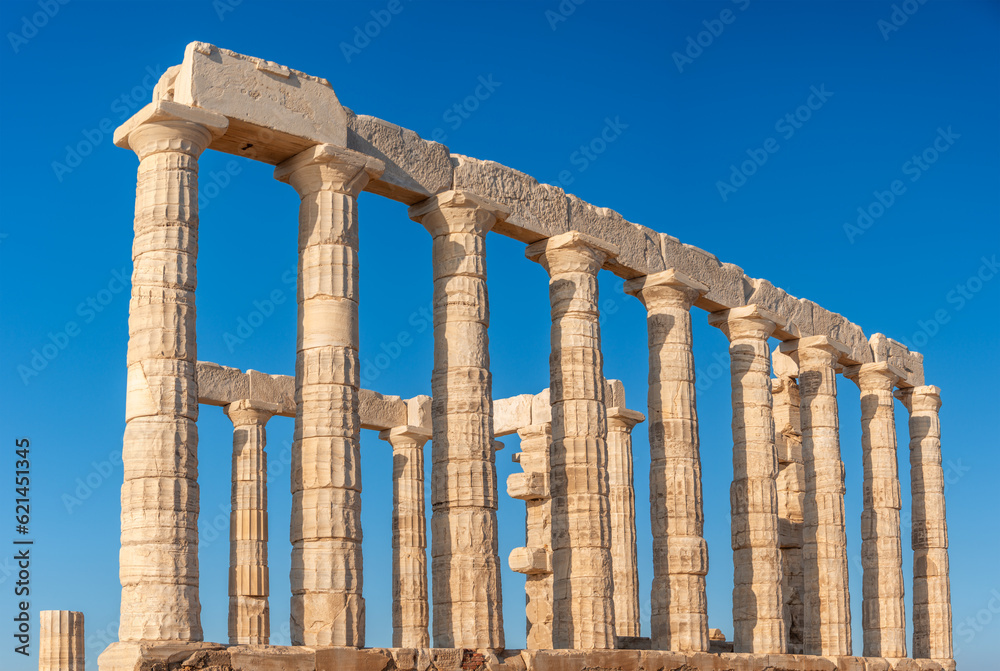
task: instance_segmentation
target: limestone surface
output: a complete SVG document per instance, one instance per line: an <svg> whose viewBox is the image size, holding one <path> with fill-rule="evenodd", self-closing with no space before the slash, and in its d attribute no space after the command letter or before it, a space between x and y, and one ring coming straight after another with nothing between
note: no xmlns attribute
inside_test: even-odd
<svg viewBox="0 0 1000 671"><path fill-rule="evenodd" d="M869 336L849 320L699 249L503 165L458 154L395 124L344 108L326 79L196 41L156 85L151 102L115 132L115 143L138 155L123 460L120 639L100 656L102 671L154 669L429 669L738 668L954 670L938 390L924 385L923 356L879 333ZM207 148L277 165L275 176L300 194L295 378L198 362L195 326L199 156ZM403 203L432 236L434 357L430 396L403 399L360 388L357 199L363 190ZM701 480L691 308L704 309L729 340L733 414L732 548L734 552L733 643L708 630ZM490 231L528 244L527 256L547 268L552 315L550 390L492 401L485 245ZM615 273L648 309L650 498L653 568L650 638L641 637L632 450L632 430L644 415L626 408L623 384L604 378L597 277L601 268ZM198 409L201 404L222 406L233 421L230 619L230 647L201 643L198 542ZM363 594L360 429L378 429L393 448L393 650L366 650ZM295 417L291 481L291 649L263 645L269 641L265 424L272 415ZM841 371L861 388L864 472L862 534L864 659L852 657L836 375ZM507 493L526 504L526 544L510 553L508 566L526 576L528 650L504 651L497 520L496 437L519 433L521 472L508 478ZM893 391L909 410L914 566L913 661L907 659ZM431 569L428 576L423 449L431 436ZM783 341L773 356L773 382L767 341Z"/></svg>
<svg viewBox="0 0 1000 671"><path fill-rule="evenodd" d="M385 166L385 171L369 185L369 191L412 205L438 193L451 189L454 181L451 155L445 146L435 142L422 139L414 132L377 118L348 112L347 148L378 158Z"/></svg>
<svg viewBox="0 0 1000 671"><path fill-rule="evenodd" d="M922 386L924 382L923 369L923 354L909 351L906 346L880 333L875 333L868 339L874 362L888 362L901 373L900 384L901 389L913 386Z"/></svg>
<svg viewBox="0 0 1000 671"><path fill-rule="evenodd" d="M191 107L215 111L229 118L228 131L216 141L212 148L272 164L277 164L315 145L327 143L347 147L347 111L341 104L328 81L266 60L245 55L202 42L192 42L186 48L183 62L177 70L169 69L160 80L156 93L167 99Z"/></svg>
<svg viewBox="0 0 1000 671"><path fill-rule="evenodd" d="M266 423L277 411L279 405L258 401L241 400L226 406L225 412L234 424L233 445L231 515L230 519L229 640L231 644L268 644L270 633L269 606L267 468L266 443Z"/></svg>
<svg viewBox="0 0 1000 671"><path fill-rule="evenodd" d="M703 536L703 512L692 331L690 311L694 302L709 289L674 269L628 281L624 290L640 299L647 310L649 377L650 510L653 541L653 580L651 590L651 643L657 649L706 652L709 648L707 602L704 580L708 570L708 548Z"/></svg>
<svg viewBox="0 0 1000 671"><path fill-rule="evenodd" d="M838 409L836 394L836 366L839 359L850 351L848 347L825 336L813 336L781 344L783 352L792 353L798 364L802 450L805 478L802 538L804 602L803 619L803 653L813 655L849 655L851 651L851 626L846 529L844 505L844 469L840 454Z"/></svg>
<svg viewBox="0 0 1000 671"><path fill-rule="evenodd" d="M385 173L371 179L368 190L409 205L448 189L468 190L507 207L512 215L495 226L497 233L530 243L574 229L593 235L622 248L619 257L611 261L608 268L628 280L672 267L709 286L710 290L696 305L711 312L754 304L777 313L791 337L828 336L850 346L852 365L878 361L860 327L806 299L794 298L764 280L748 277L739 266L722 262L710 253L626 219L613 210L586 203L515 169L459 154L449 154L446 162L447 147L424 139L412 131L371 116L356 114L342 105L327 81L264 59L243 55L202 42L188 44L182 64L168 68L154 92L155 104L179 102L190 108L225 116L230 129L212 143L212 149L276 164L316 144L330 143L368 155L385 163ZM923 385L922 357L895 342L892 363L906 372L907 385Z"/></svg>
<svg viewBox="0 0 1000 671"><path fill-rule="evenodd" d="M913 641L912 654L915 658L952 659L953 652L947 524L945 510L945 482L941 455L940 388L927 385L898 390L896 394L910 413L909 423L912 502L912 545L914 557L913 581Z"/></svg>
<svg viewBox="0 0 1000 671"><path fill-rule="evenodd" d="M786 627L786 648L788 653L799 654L803 652L804 599L803 566L803 512L805 501L805 470L803 462L799 387L795 379L799 370L793 361L791 370L784 367L783 359L791 359L776 350L772 354L773 369L776 378L772 379L773 414L775 425L775 441L778 463L778 475L776 483L778 498L778 524L782 571L783 615Z"/></svg>
<svg viewBox="0 0 1000 671"><path fill-rule="evenodd" d="M721 329L730 341L733 418L733 452L734 476L731 491L732 519L732 543L734 554L734 648L735 652L781 653L786 647L784 622L782 618L781 559L778 545L777 474L777 460L770 379L770 355L767 340L780 323L778 316L753 305L710 314L709 323Z"/></svg>
<svg viewBox="0 0 1000 671"><path fill-rule="evenodd" d="M434 643L440 647L504 648L497 520L497 497L492 408L492 383L489 364L488 339L489 312L486 282L485 237L494 224L508 213L499 205L461 191L447 191L410 208L409 216L423 225L432 236L433 263L434 365L432 376L432 559L434 618Z"/></svg>
<svg viewBox="0 0 1000 671"><path fill-rule="evenodd" d="M532 424L532 406L534 402L535 396L531 394L522 394L505 399L495 399L494 404L494 435L498 437L512 434L517 432L521 429Z"/></svg>
<svg viewBox="0 0 1000 671"><path fill-rule="evenodd" d="M199 361L197 367L199 404L224 407L238 400L248 400L256 402L272 403L278 406L275 415L294 418L296 413L295 386L295 376L268 374L253 370L246 371L209 362ZM359 389L359 413L361 428L382 431L410 423L407 418L408 403L398 396L386 395L367 389ZM427 423L429 427L429 410Z"/></svg>
<svg viewBox="0 0 1000 671"><path fill-rule="evenodd" d="M486 649L410 648L378 649L237 646L227 648L218 644L113 645L121 660L129 671L160 671L171 666L188 671L389 671L462 671L472 669L484 669L490 671L578 671L582 669L604 669L620 671L647 671L651 669L676 671L955 671L954 663L925 659L921 660L851 657L820 657L785 654L762 655L732 652L717 654L630 649L608 650L510 650L497 653Z"/></svg>
<svg viewBox="0 0 1000 671"><path fill-rule="evenodd" d="M228 125L225 116L169 103L150 104L115 133L116 144L132 149L139 157L134 226L132 290L129 311L129 339L127 359L126 425L123 443L124 482L122 490L120 573L122 588L119 640L123 641L197 641L202 639L199 601L197 427L198 410L196 372L195 298L198 225L198 156Z"/></svg>
<svg viewBox="0 0 1000 671"><path fill-rule="evenodd" d="M549 236L569 231L568 207L565 192L559 187L539 183L533 177L493 161L485 161L457 154L452 154L455 188L471 190L500 203L510 211L509 216L494 227L494 231L528 243L536 242Z"/></svg>
<svg viewBox="0 0 1000 671"><path fill-rule="evenodd" d="M551 464L550 452L552 438L550 422L530 424L519 429L518 434L521 440L521 451L514 456L524 471L508 476L507 489L509 496L526 501L526 538L524 547L515 549L510 556L508 562L512 570L526 574L525 594L526 598L526 648L531 649L547 649L553 647L554 581L552 562L552 506L550 480Z"/></svg>
<svg viewBox="0 0 1000 671"><path fill-rule="evenodd" d="M85 641L84 616L82 612L45 610L39 613L40 624L38 637L38 671L85 671Z"/></svg>
<svg viewBox="0 0 1000 671"><path fill-rule="evenodd" d="M861 394L862 447L864 476L863 485L862 537L863 593L862 610L863 656L906 657L906 626L900 526L901 495L898 474L897 449L892 388L902 377L902 372L886 361L846 368L843 374L859 386Z"/></svg>
<svg viewBox="0 0 1000 671"><path fill-rule="evenodd" d="M634 427L646 419L642 413L622 407L607 407L608 436L607 441L608 458L609 512L610 517L616 637L640 637L640 608L636 535L634 478L631 434Z"/></svg>
<svg viewBox="0 0 1000 671"><path fill-rule="evenodd" d="M553 648L602 649L615 647L615 625L607 469L607 423L599 319L597 273L607 260L618 253L616 248L593 237L573 231L529 245L526 256L541 263L550 275L549 288L552 317L550 370L552 418L551 471L554 614L553 621Z"/></svg>
<svg viewBox="0 0 1000 671"><path fill-rule="evenodd" d="M383 165L375 159L330 145L319 145L279 164L274 177L293 185L301 199L299 219L298 329L295 385L296 413L292 459L291 570L291 636L293 644L364 646L365 606L362 591L362 556L358 330L358 233L357 196L372 176L382 173Z"/></svg>
<svg viewBox="0 0 1000 671"><path fill-rule="evenodd" d="M417 648L431 645L428 630L430 612L428 597L426 550L427 546L424 487L424 445L431 436L430 432L419 426L406 425L382 432L379 437L391 443L393 456L393 518L392 522L393 576L393 602L392 619L394 647Z"/></svg>

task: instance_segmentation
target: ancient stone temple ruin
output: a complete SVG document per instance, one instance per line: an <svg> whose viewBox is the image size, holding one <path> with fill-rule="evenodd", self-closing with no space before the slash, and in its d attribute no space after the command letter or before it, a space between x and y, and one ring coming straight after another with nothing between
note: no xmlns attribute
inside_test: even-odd
<svg viewBox="0 0 1000 671"><path fill-rule="evenodd" d="M697 249L502 165L459 155L404 128L342 107L329 81L203 43L193 43L156 86L152 102L116 131L114 142L138 155L122 501L120 639L100 655L101 671L179 668L246 669L482 669L520 671L552 669L954 669L938 388L924 382L922 357L879 333L868 337L853 323ZM206 148L275 165L274 177L299 194L297 355L294 377L240 370L198 360L195 327L199 156ZM358 196L363 190L403 203L433 239L434 364L430 397L403 399L359 388ZM729 339L732 391L732 550L734 558L732 640L709 626L692 321L703 315ZM548 271L552 321L550 388L506 399L492 399L485 241L492 234L525 242L525 256ZM229 643L204 643L199 603L197 424L200 405L222 406L233 425ZM377 429L393 451L393 649L365 648L360 429ZM649 392L646 409L628 408L622 384L604 377L597 276L602 270L616 274L648 313ZM282 531L287 521L268 518L265 426L274 415L294 417L290 594L271 594L268 573L268 529ZM844 469L863 469L861 641L852 641L845 526ZM913 585L904 585L894 396L909 410ZM838 425L837 374L858 384L862 418L862 461L843 464ZM506 650L502 607L501 581L507 569L526 574L527 642L526 650ZM651 529L636 528L631 433L642 422L649 429ZM505 558L498 556L497 499L504 494L525 501L526 543ZM652 534L651 629L640 628L636 535ZM291 599L291 646L270 646L269 599ZM497 437L517 433L521 472L497 487ZM431 501L424 501L424 452L430 461ZM906 589L912 591L913 613L903 609Z"/></svg>

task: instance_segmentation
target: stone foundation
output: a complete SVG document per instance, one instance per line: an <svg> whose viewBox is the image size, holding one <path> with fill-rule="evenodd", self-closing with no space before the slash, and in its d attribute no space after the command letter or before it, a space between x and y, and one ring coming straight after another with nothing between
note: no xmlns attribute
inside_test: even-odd
<svg viewBox="0 0 1000 671"><path fill-rule="evenodd" d="M871 658L846 656L826 657L781 654L723 653L686 653L640 650L514 650L499 652L453 648L415 648L367 649L318 647L246 646L226 646L208 643L154 644L119 643L111 646L101 657L101 668L128 671L389 671L740 671L954 671L954 663L929 660Z"/></svg>

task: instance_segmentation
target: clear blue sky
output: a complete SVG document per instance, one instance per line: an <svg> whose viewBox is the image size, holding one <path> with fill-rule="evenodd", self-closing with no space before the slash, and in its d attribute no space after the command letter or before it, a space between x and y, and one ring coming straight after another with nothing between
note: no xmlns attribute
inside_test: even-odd
<svg viewBox="0 0 1000 671"><path fill-rule="evenodd" d="M136 157L112 145L108 131L150 100L154 76L181 60L185 43L202 40L329 78L344 105L443 140L454 152L499 161L711 252L788 291L845 315L866 330L909 342L925 355L926 382L942 387L956 649L961 669L990 669L1000 630L1000 546L996 517L998 328L1000 187L1000 6L997 2L911 1L895 15L892 2L585 2L563 17L558 2L450 3L406 0L368 45L344 49L389 1L302 4L243 1L140 3L41 0L0 4L3 77L0 252L0 401L3 411L0 482L6 483L1 544L13 539L14 439L32 440L32 609L74 609L86 612L90 664L117 632L118 544L128 302ZM295 286L282 278L296 263L297 195L272 178L272 168L208 152L201 161L202 185L217 184L201 215L198 317L200 359L291 375L295 356ZM365 386L404 397L430 393L431 333L418 325L431 297L430 239L400 205L366 193L361 199L361 359L369 362L402 332L413 339L387 367L366 373ZM488 239L494 397L539 391L548 385L548 303L544 270L523 257L523 244L494 235ZM732 637L728 483L731 478L730 402L725 338L694 312L706 518L711 564L708 582L710 624ZM203 408L200 423L203 624L207 640L225 641L231 425L218 408ZM369 646L390 645L390 448L368 431L363 434L365 586ZM602 298L614 300L603 325L607 376L624 380L631 408L645 410L646 373L644 310L610 273L601 273ZM280 643L288 611L288 457L293 421L275 418L269 426L269 454L278 467L270 484L272 627ZM860 411L856 386L846 381L839 386L851 558L859 556L861 493ZM647 427L639 426L634 443L644 633L648 633L650 569ZM0 559L0 667L35 668L12 653L13 579ZM507 645L524 645L523 578L505 569L503 580ZM502 558L523 542L524 505L503 495L500 508ZM861 563L850 564L856 653L860 654ZM897 403L902 487L909 490L906 414ZM618 133L599 155L581 152L610 122ZM512 471L516 439L497 458L500 487ZM482 79L493 89L469 112L456 112ZM283 301L260 323L252 313L273 293ZM258 324L242 343L231 341L242 318ZM912 555L904 540L908 614Z"/></svg>

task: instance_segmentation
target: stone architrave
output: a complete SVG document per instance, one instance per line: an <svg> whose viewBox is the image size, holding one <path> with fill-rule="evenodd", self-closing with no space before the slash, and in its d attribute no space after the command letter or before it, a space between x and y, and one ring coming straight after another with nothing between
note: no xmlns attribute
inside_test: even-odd
<svg viewBox="0 0 1000 671"><path fill-rule="evenodd" d="M427 543L426 532L424 485L424 446L432 434L419 426L401 426L380 432L380 438L390 443L393 453L393 508L392 531L393 601L392 610L393 648L430 648L428 588L426 552Z"/></svg>
<svg viewBox="0 0 1000 671"><path fill-rule="evenodd" d="M276 166L274 177L293 186L301 198L299 214L298 327L295 385L296 411L292 456L291 571L291 637L293 645L364 646L365 606L363 598L361 504L358 332L358 231L357 194L385 169L381 162L360 153L329 145L317 145Z"/></svg>
<svg viewBox="0 0 1000 671"><path fill-rule="evenodd" d="M902 377L902 372L887 362L878 362L844 368L844 375L860 387L863 463L863 506L861 528L862 541L863 593L862 607L863 655L868 657L906 658L906 642L904 592L900 522L901 496L898 472L896 431L893 402L893 388Z"/></svg>
<svg viewBox="0 0 1000 671"><path fill-rule="evenodd" d="M492 408L492 384L488 347L489 307L486 280L486 236L496 222L505 218L508 210L465 191L446 191L409 208L409 217L423 225L432 236L433 276L434 366L432 376L432 515L433 637L435 647L502 649L504 645L497 520L497 495Z"/></svg>
<svg viewBox="0 0 1000 671"><path fill-rule="evenodd" d="M777 467L768 339L781 322L778 316L755 305L750 305L709 314L709 323L721 329L729 340L732 385L734 478L731 489L732 523L732 545L734 553L734 589L733 594L734 652L779 653L786 649L785 626L782 617L782 573L778 534Z"/></svg>
<svg viewBox="0 0 1000 671"><path fill-rule="evenodd" d="M200 620L198 548L199 487L198 482L198 409L195 299L198 240L198 156L227 129L228 119L218 114L166 101L146 106L115 132L115 144L135 151L139 158L134 225L132 292L129 309L129 333L125 428L123 446L124 483L122 489L120 576L122 586L119 641L201 641L203 636Z"/></svg>
<svg viewBox="0 0 1000 671"><path fill-rule="evenodd" d="M550 366L551 370L552 441L551 460L553 600L553 644L554 648L591 649L610 649L616 646L607 467L607 422L599 318L597 273L606 261L618 255L617 247L573 230L529 245L525 255L543 265L550 276L549 289L552 317Z"/></svg>
<svg viewBox="0 0 1000 671"><path fill-rule="evenodd" d="M912 547L914 555L913 583L913 638L912 655L916 658L928 658L947 662L953 659L952 622L949 570L948 539L941 446L941 430L939 412L941 405L940 390L937 386L924 385L898 390L895 394L909 411L910 450L912 505Z"/></svg>
<svg viewBox="0 0 1000 671"><path fill-rule="evenodd" d="M240 400L225 406L225 412L233 424L232 489L230 527L229 621L228 629L230 645L268 645L270 635L269 604L267 481L266 424L279 409L278 404L247 400Z"/></svg>
<svg viewBox="0 0 1000 671"><path fill-rule="evenodd" d="M708 291L708 287L672 269L626 282L625 291L637 297L647 309L649 372L648 410L649 416L651 522L653 541L653 577L651 593L651 648L660 650L709 651L709 639L705 578L708 568L707 545L703 536L703 513L692 328L690 310L695 300Z"/></svg>
<svg viewBox="0 0 1000 671"><path fill-rule="evenodd" d="M621 407L607 407L608 436L607 441L612 563L613 569L616 637L640 637L640 612L635 512L635 494L633 480L632 440L631 433L635 425L645 420L645 416L639 412Z"/></svg>
<svg viewBox="0 0 1000 671"><path fill-rule="evenodd" d="M40 624L38 642L38 671L85 671L85 640L84 617L82 612L48 610L39 612Z"/></svg>
<svg viewBox="0 0 1000 671"><path fill-rule="evenodd" d="M803 653L809 655L846 656L851 654L851 626L845 510L844 505L844 470L840 450L836 376L839 359L849 354L849 348L825 336L811 336L782 343L780 350L797 360L803 460L805 475L802 539L803 579Z"/></svg>

